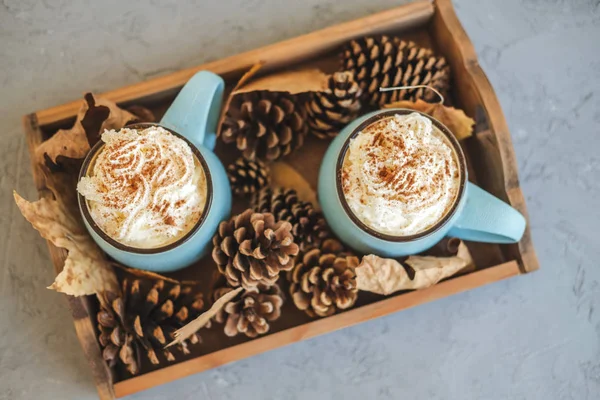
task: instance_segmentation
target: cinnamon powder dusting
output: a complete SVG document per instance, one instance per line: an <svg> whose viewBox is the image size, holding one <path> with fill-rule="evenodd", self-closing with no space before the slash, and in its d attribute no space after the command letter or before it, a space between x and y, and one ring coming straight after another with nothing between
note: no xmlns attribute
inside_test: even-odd
<svg viewBox="0 0 600 400"><path fill-rule="evenodd" d="M362 222L373 229L383 233L399 236L416 234L425 230L432 226L444 216L453 205L458 193L459 183L459 168L454 151L442 132L434 128L430 120L417 113L382 119L370 125L351 140L344 162L341 175L344 194L351 209Z"/></svg>
<svg viewBox="0 0 600 400"><path fill-rule="evenodd" d="M172 242L186 234L200 218L206 198L206 179L201 166L186 142L160 127L153 127L140 131L125 128L120 131L105 131L101 137L105 143L92 165L88 175L79 182L78 191L87 199L91 215L100 228L112 238L124 244L142 248L158 247Z"/></svg>

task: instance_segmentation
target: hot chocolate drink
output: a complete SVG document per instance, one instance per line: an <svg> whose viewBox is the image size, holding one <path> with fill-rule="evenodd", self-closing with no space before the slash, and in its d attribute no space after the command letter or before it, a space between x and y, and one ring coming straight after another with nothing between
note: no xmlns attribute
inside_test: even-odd
<svg viewBox="0 0 600 400"><path fill-rule="evenodd" d="M450 210L456 201L460 190L460 169L456 153L446 136L426 116L416 113L405 115L396 115L382 119L366 127L350 140L341 171L341 182L345 199L350 209L357 219L374 231L384 234L399 237L419 234L436 225Z"/></svg>
<svg viewBox="0 0 600 400"><path fill-rule="evenodd" d="M152 126L142 130L124 128L119 131L107 130L102 135L103 146L90 164L86 175L78 182L77 190L84 196L92 219L104 233L121 244L137 248L158 248L172 243L183 237L197 224L204 210L207 197L207 180L202 166L187 142L159 126Z"/></svg>

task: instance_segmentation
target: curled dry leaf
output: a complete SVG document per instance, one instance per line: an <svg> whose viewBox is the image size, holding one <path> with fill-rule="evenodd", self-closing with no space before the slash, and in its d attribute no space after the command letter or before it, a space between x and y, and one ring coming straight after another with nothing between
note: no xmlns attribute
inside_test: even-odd
<svg viewBox="0 0 600 400"><path fill-rule="evenodd" d="M232 92L232 95L254 91L262 91L287 92L293 95L296 94L311 92L321 92L326 90L329 79L329 75L317 69L303 69L271 74L258 78L240 86Z"/></svg>
<svg viewBox="0 0 600 400"><path fill-rule="evenodd" d="M456 256L450 257L416 256L409 257L403 264L393 259L384 258L374 255L368 255L363 258L360 264L355 270L358 289L384 295L388 295L400 290L411 290L427 288L437 283L441 280L451 276L459 272L474 268L470 254L465 244L461 242Z"/></svg>
<svg viewBox="0 0 600 400"><path fill-rule="evenodd" d="M304 177L294 168L287 163L283 162L274 162L270 167L271 186L275 188L278 187L285 187L294 188L299 199L312 203L315 209L320 210L319 204L317 200L317 196L315 191Z"/></svg>
<svg viewBox="0 0 600 400"><path fill-rule="evenodd" d="M62 156L75 159L84 158L88 151L100 138L102 132L106 129L119 129L131 122L140 120L140 118L130 112L120 108L112 101L96 96L91 93L85 93L84 101L78 112L75 123L72 128L59 130L49 139L40 144L36 151L36 157L41 164L47 156L53 163L57 163L57 157Z"/></svg>
<svg viewBox="0 0 600 400"><path fill-rule="evenodd" d="M223 295L223 296L216 300L209 310L203 313L195 319L176 331L174 334L175 340L165 346L166 348L183 342L203 327L228 303L240 293L243 290L242 286L235 289Z"/></svg>
<svg viewBox="0 0 600 400"><path fill-rule="evenodd" d="M56 277L54 282L49 288L69 295L78 296L98 294L108 291L119 292L119 286L113 269L102 252L93 241L86 230L80 218L74 192L76 186L68 184L69 180L61 173L46 173L46 185L54 197L48 196L34 202L29 202L14 192L14 197L17 205L23 215L44 238L50 241L56 246L66 249L68 252L63 269Z"/></svg>
<svg viewBox="0 0 600 400"><path fill-rule="evenodd" d="M414 102L407 100L400 101L384 105L384 108L405 108L423 112L438 120L449 128L450 131L455 135L457 139L461 140L471 136L473 131L474 120L466 115L463 110L450 107L437 103L429 103L419 99Z"/></svg>
<svg viewBox="0 0 600 400"><path fill-rule="evenodd" d="M323 91L326 89L329 76L317 69L308 69L292 71L268 75L254 80L252 79L259 71L264 66L265 62L260 62L251 67L240 79L230 93L224 105L219 123L218 134L220 136L224 121L232 102L233 97L238 94L256 91L286 92L293 95L302 93Z"/></svg>
<svg viewBox="0 0 600 400"><path fill-rule="evenodd" d="M437 243L433 247L426 251L426 255L430 256L441 257L445 257L456 256L458 252L459 247L462 242L461 240L455 237L446 237Z"/></svg>
<svg viewBox="0 0 600 400"><path fill-rule="evenodd" d="M136 118L136 122L156 122L156 117L153 112L149 109L145 107L138 105L133 105L126 108L127 111L133 114Z"/></svg>
<svg viewBox="0 0 600 400"><path fill-rule="evenodd" d="M225 101L221 113L217 129L217 136L221 136L221 132L223 128L223 123L229 109L231 105L232 100L234 96L232 94L245 84L261 69L265 62L259 62L251 67L248 71L245 72L237 83L234 87L229 95Z"/></svg>

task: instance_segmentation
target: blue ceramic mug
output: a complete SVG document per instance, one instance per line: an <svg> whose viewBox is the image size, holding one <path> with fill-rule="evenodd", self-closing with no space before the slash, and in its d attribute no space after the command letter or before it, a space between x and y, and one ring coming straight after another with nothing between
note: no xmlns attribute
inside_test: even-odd
<svg viewBox="0 0 600 400"><path fill-rule="evenodd" d="M184 236L175 242L159 248L137 248L125 245L114 240L101 230L92 219L85 198L78 194L79 207L86 227L92 237L102 250L116 260L128 266L156 272L169 272L186 267L200 259L210 249L212 238L220 222L229 216L231 209L231 192L228 179L224 167L213 151L216 141L216 130L223 98L224 82L218 75L205 71L201 71L194 75L182 89L161 120L159 124L143 123L130 125L127 127L143 129L152 125L159 125L187 142L203 168L206 176L207 186L207 199L202 216L193 228ZM102 148L104 143L100 141L91 149L83 163L79 178L85 176L96 155Z"/></svg>
<svg viewBox="0 0 600 400"><path fill-rule="evenodd" d="M388 109L373 112L362 116L345 127L329 146L321 165L318 184L318 194L324 216L334 233L347 245L364 254L372 253L389 257L397 257L419 253L433 246L446 235L472 241L495 243L513 243L519 241L523 234L526 224L525 219L517 210L468 181L465 157L457 140L447 127L438 121L425 114L421 113L424 117L429 118L432 122L449 140L455 151L460 165L461 177L459 193L455 202L447 214L432 227L421 233L408 236L393 236L380 233L365 225L353 214L346 201L342 189L340 172L350 140L366 127L379 120L399 114L406 115L416 111L405 109Z"/></svg>

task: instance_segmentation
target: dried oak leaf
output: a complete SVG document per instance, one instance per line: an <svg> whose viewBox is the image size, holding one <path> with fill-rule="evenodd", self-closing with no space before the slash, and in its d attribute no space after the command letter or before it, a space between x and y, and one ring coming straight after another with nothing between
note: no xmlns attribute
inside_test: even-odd
<svg viewBox="0 0 600 400"><path fill-rule="evenodd" d="M423 112L431 116L444 124L455 136L459 140L461 140L471 136L473 132L474 120L466 115L463 110L458 109L451 107L445 106L439 103L429 103L419 99L414 102L409 100L404 100L384 105L384 108L405 108Z"/></svg>
<svg viewBox="0 0 600 400"><path fill-rule="evenodd" d="M103 252L99 249L87 232L80 218L75 193L75 185L71 181L70 174L56 172L50 173L46 170L46 185L53 196L48 195L35 202L29 202L13 191L16 203L23 215L44 238L50 241L56 246L68 250L63 269L56 277L54 282L49 288L69 295L78 296L97 294L107 291L119 292L119 287L116 276L112 267L106 259Z"/></svg>
<svg viewBox="0 0 600 400"><path fill-rule="evenodd" d="M72 128L59 130L49 139L41 143L36 150L36 157L42 164L47 156L53 163L57 163L57 157L61 156L78 159L83 158L94 144L99 140L102 132L106 129L119 129L131 122L140 120L140 118L130 112L120 108L113 102L104 98L97 97L91 93L85 93L84 101L78 112L75 123Z"/></svg>
<svg viewBox="0 0 600 400"><path fill-rule="evenodd" d="M374 255L364 256L360 264L355 270L358 289L384 295L388 295L400 290L411 290L427 288L437 283L441 280L451 276L459 272L474 268L470 254L465 244L460 243L457 255L452 257L410 256L403 264L393 259L384 258Z"/></svg>

